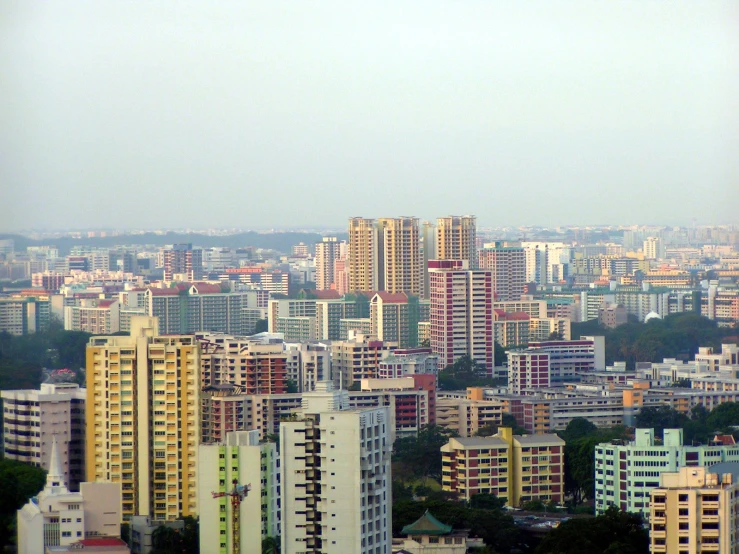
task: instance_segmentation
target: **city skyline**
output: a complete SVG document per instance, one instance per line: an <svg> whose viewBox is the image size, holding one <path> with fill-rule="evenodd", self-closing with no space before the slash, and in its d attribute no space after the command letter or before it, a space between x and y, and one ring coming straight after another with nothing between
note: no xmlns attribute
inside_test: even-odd
<svg viewBox="0 0 739 554"><path fill-rule="evenodd" d="M183 7L169 2L131 6L98 1L91 4L31 6L6 2L0 22L0 67L8 77L0 86L0 135L1 231L45 227L180 227L189 225L264 228L325 224L342 227L347 215L396 213L431 219L444 213L466 213L474 205L481 226L629 221L731 223L739 173L736 99L739 85L733 62L739 41L732 27L737 8L733 3L610 4L538 2L527 4L378 4L363 10L332 2L281 9L276 3ZM170 200L178 209L163 209Z"/></svg>

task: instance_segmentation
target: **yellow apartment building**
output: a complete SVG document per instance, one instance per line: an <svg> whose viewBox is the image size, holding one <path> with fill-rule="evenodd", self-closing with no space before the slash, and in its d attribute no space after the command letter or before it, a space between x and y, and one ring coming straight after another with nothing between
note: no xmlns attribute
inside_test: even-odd
<svg viewBox="0 0 739 554"><path fill-rule="evenodd" d="M87 445L86 463L87 481L121 482L122 491L122 515L125 522L135 515L145 515L158 520L172 520L184 515L197 515L196 467L199 438L198 406L199 398L200 346L194 336L159 335L157 317L133 316L129 336L93 336L88 344L86 355L87 419L86 439Z"/></svg>

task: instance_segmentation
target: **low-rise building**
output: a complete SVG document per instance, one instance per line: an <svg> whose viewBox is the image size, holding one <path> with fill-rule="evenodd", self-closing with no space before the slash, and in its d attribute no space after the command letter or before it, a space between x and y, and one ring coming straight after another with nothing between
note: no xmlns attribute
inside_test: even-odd
<svg viewBox="0 0 739 554"><path fill-rule="evenodd" d="M564 441L555 435L513 435L511 428L501 427L496 435L485 437L463 437L451 438L447 444L441 447L442 461L442 490L455 494L459 499L468 501L476 494L494 494L509 506L516 507L532 500L561 503L564 498Z"/></svg>
<svg viewBox="0 0 739 554"><path fill-rule="evenodd" d="M454 530L452 526L444 524L437 519L427 510L419 519L403 528L400 534L406 538L394 538L392 544L392 554L465 554L472 548L481 548L485 546L481 538L469 538L469 530Z"/></svg>
<svg viewBox="0 0 739 554"><path fill-rule="evenodd" d="M46 552L50 547L68 547L83 540L97 537L110 537L115 538L120 536L121 509L121 487L119 483L98 482L81 484L80 492L70 492L66 484L57 442L54 438L51 447L49 466L44 489L17 512L18 546L18 554L37 554Z"/></svg>

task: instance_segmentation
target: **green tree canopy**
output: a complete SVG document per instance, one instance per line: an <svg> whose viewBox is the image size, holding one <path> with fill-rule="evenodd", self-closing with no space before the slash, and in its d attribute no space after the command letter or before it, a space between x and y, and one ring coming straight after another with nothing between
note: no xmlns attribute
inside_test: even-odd
<svg viewBox="0 0 739 554"><path fill-rule="evenodd" d="M43 469L27 464L10 460L0 459L0 504L0 552L16 538L16 511L26 504L30 498L34 496L44 488L46 473Z"/></svg>
<svg viewBox="0 0 739 554"><path fill-rule="evenodd" d="M538 554L649 554L649 539L648 532L644 529L642 518L638 515L623 512L612 506L605 513L594 518L572 519L563 523L546 535L534 552Z"/></svg>

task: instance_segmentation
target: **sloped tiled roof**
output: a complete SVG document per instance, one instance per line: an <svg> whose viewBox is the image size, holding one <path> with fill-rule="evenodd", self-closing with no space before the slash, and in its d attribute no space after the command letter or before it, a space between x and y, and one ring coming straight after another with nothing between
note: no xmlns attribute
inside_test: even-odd
<svg viewBox="0 0 739 554"><path fill-rule="evenodd" d="M452 526L447 525L442 523L437 519L427 510L418 520L413 523L405 526L401 531L401 535L446 535L452 533Z"/></svg>

